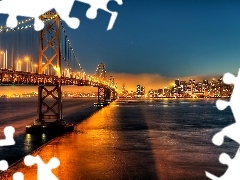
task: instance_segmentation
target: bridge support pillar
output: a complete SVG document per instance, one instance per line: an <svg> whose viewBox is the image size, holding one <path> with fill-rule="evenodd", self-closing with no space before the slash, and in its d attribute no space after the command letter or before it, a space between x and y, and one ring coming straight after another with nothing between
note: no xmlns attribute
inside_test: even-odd
<svg viewBox="0 0 240 180"><path fill-rule="evenodd" d="M117 94L115 90L116 89L111 89L111 101L113 101L117 99Z"/></svg>
<svg viewBox="0 0 240 180"><path fill-rule="evenodd" d="M26 126L26 132L29 133L59 133L67 131L73 131L74 128L72 124L71 125L67 124L66 123L63 119L62 112L62 92L61 83L57 83L57 85L55 86L46 86L42 85L38 87L38 119L34 120L34 123ZM51 89L48 87L52 87Z"/></svg>
<svg viewBox="0 0 240 180"><path fill-rule="evenodd" d="M99 106L103 106L108 105L111 101L111 90L108 88L104 86L98 86L98 102L96 103L94 103L94 105Z"/></svg>
<svg viewBox="0 0 240 180"><path fill-rule="evenodd" d="M111 102L111 89L107 88L105 88L106 96L106 102Z"/></svg>
<svg viewBox="0 0 240 180"><path fill-rule="evenodd" d="M36 125L39 125L45 123L53 122L54 119L55 121L55 123L59 125L63 125L66 124L64 120L63 121L62 110L62 94L61 83L56 83L58 84L51 89L50 90L45 86L42 85L38 87L38 119L34 121L35 126ZM51 87L53 86L49 86L47 87Z"/></svg>

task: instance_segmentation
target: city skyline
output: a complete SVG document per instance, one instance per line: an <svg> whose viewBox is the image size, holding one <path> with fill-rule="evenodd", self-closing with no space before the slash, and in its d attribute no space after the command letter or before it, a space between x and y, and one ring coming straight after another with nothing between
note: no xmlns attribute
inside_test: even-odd
<svg viewBox="0 0 240 180"><path fill-rule="evenodd" d="M154 89L145 87L141 84L137 84L135 87L135 91L129 91L124 83L121 88L118 89L118 94L119 98L147 98L145 97L152 98L212 98L216 98L224 97L222 98L230 97L233 89L233 84L229 85L223 82L223 76L217 78L197 80L193 79L185 80L187 79L175 79L171 86L160 88ZM97 93L96 88L92 87L83 87L77 88L73 91L72 87L66 86L62 86L64 87L62 92L64 97L97 97ZM0 97L13 97L11 98L20 97L37 97L38 91L32 92L26 91L26 86L23 94L19 92L21 91L16 91L9 94L9 91L1 92ZM17 88L14 85L10 88ZM9 89L9 86L6 87Z"/></svg>
<svg viewBox="0 0 240 180"><path fill-rule="evenodd" d="M196 83L201 82L204 80L208 80L209 82L212 80L216 80L223 76L219 76L218 77L202 76L198 77L194 76L184 77L168 78L166 82L164 78L161 80L165 82L165 84L161 84L161 82L157 80L161 79L161 77L157 74L153 76L146 76L148 75L144 74L141 76L146 79L141 79L137 81L130 82L125 79L121 84L117 84L118 89L118 93L121 93L123 85L124 85L127 91L131 92L136 92L136 86L139 85L143 86L145 88L145 92L156 89L155 90L167 88L171 88L176 85L175 84L175 80L177 79L180 81L184 81L188 82L190 80L195 80ZM27 86L23 85L23 86L16 85L12 84L14 85L5 86L1 86L0 91L1 89L0 94L7 94L11 95L12 94L20 94L24 93L37 92L38 90L38 86ZM94 92L98 91L96 87L88 86L64 85L63 84L62 89L63 91L82 92ZM140 76L136 76L134 77L130 77L130 79L138 79L139 77ZM128 76L129 78L129 74L122 74L122 76ZM154 78L150 80L149 79L149 78Z"/></svg>
<svg viewBox="0 0 240 180"><path fill-rule="evenodd" d="M84 70L90 74L94 74L97 64L102 63L106 64L107 72L108 76L113 75L120 86L124 83L132 89L134 86L133 82L137 81L146 82L146 86L154 85L156 81L167 86L174 78L200 77L204 76L211 77L218 77L222 75L226 72L236 73L240 65L239 59L240 55L240 24L238 23L240 16L240 2L223 0L215 1L207 1L175 0L169 1L164 0L140 1L123 1L122 7L113 2L109 2L109 9L118 11L118 16L112 30L106 31L110 16L109 14L102 11L98 11L98 17L94 20L87 19L85 14L89 6L76 1L69 16L78 17L81 21L79 28L75 30L71 29L65 25L69 39ZM0 15L0 25L5 25L6 21L7 15ZM128 77L129 83L123 81Z"/></svg>
<svg viewBox="0 0 240 180"><path fill-rule="evenodd" d="M182 79L175 79L173 84L169 87L167 87L155 89L145 90L148 88L139 84L137 85L135 91L128 91L124 83L120 92L119 90L119 97L126 98L126 97L145 98L145 97L152 98L228 98L231 96L234 85L232 84L226 84L223 82L223 78L222 76L218 78L209 79L204 79L196 81L195 79L188 79L190 80Z"/></svg>

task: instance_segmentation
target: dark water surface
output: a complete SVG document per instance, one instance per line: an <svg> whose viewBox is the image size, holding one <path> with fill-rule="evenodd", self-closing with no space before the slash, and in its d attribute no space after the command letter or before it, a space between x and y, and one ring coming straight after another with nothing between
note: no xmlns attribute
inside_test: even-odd
<svg viewBox="0 0 240 180"><path fill-rule="evenodd" d="M227 138L223 145L219 147L211 143L212 136L226 126L235 122L232 114L230 108L220 112L215 105L215 99L166 99L162 100L119 100L106 107L103 108L76 126L74 132L65 135L55 139L34 153L40 155L46 163L53 156L59 158L61 165L52 171L60 179L132 179L206 179L205 170L217 176L222 175L228 167L218 162L219 155L223 152L230 154L232 158L236 153L238 144ZM26 179L30 179L36 176L36 172L19 163L14 166L2 176L3 178L11 177L13 173L19 171L25 174ZM29 147L33 146L32 137L29 137ZM75 108L76 99L70 102ZM80 118L72 113L71 117ZM23 135L26 139L28 135ZM26 142L24 147L27 147Z"/></svg>
<svg viewBox="0 0 240 180"><path fill-rule="evenodd" d="M37 119L37 98L0 98L0 133L0 139L5 138L3 133L3 129L7 126L13 126L15 129L14 140L15 138L16 143L14 146L0 147L0 151L1 159L6 159L10 165L17 160L23 157L31 152L35 149L44 144L54 137L43 135L33 135L25 134L25 128L27 124L33 123L33 119ZM73 123L75 124L88 117L92 114L98 109L92 105L98 100L94 99L84 99L76 98L78 99L70 98L63 98L63 116L64 120L68 123Z"/></svg>

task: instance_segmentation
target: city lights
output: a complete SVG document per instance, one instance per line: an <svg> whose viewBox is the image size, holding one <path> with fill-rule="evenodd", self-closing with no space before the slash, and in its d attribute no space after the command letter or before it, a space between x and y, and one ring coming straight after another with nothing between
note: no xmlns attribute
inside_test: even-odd
<svg viewBox="0 0 240 180"><path fill-rule="evenodd" d="M36 74L38 72L37 69L38 65L36 64L34 65L35 69Z"/></svg>
<svg viewBox="0 0 240 180"><path fill-rule="evenodd" d="M23 61L19 60L17 62L17 69L15 70L20 71L21 71L21 66L22 62Z"/></svg>
<svg viewBox="0 0 240 180"><path fill-rule="evenodd" d="M130 91L132 92L128 92L126 89L125 84L123 85L121 93L120 92L119 97L124 98L178 98L217 98L221 97L226 98L230 97L233 89L233 85L228 85L223 83L222 77L218 78L220 79L213 79L209 81L205 79L201 82L197 82L193 79L191 79L187 82L188 81L181 81L178 79L175 80L175 84L174 82L171 87L166 87L158 89L157 90L151 89L147 92L145 92L146 87L138 85L137 84L136 91L137 92Z"/></svg>
<svg viewBox="0 0 240 180"><path fill-rule="evenodd" d="M3 57L1 68L3 69L7 69L7 49L6 52L2 51L0 53L1 55L2 53Z"/></svg>
<svg viewBox="0 0 240 180"><path fill-rule="evenodd" d="M26 72L29 72L29 58L27 57L25 57L26 65Z"/></svg>

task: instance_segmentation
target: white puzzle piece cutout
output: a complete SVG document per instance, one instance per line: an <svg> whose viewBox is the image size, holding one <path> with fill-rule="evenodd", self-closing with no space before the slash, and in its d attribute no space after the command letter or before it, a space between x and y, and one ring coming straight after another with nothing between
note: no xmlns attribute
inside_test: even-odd
<svg viewBox="0 0 240 180"><path fill-rule="evenodd" d="M44 23L39 18L39 16L53 9L59 14L60 18L66 22L68 26L74 29L78 28L80 23L79 19L75 17L69 17L71 10L75 0L2 0L0 3L0 14L8 14L7 22L6 23L9 28L14 28L18 25L17 16L30 17L35 18L34 27L36 31L41 31L44 27ZM114 23L117 17L118 13L108 10L107 5L110 0L77 0L77 1L85 3L91 6L85 15L90 19L95 19L97 15L97 9L101 9L111 14L111 18L107 30L112 29ZM122 5L122 0L114 0L120 5Z"/></svg>
<svg viewBox="0 0 240 180"><path fill-rule="evenodd" d="M23 173L19 172L17 172L13 174L13 180L24 180L24 176Z"/></svg>
<svg viewBox="0 0 240 180"><path fill-rule="evenodd" d="M4 131L5 139L0 139L0 146L8 146L13 145L15 144L14 137L13 139L15 130L12 126L8 126L4 128Z"/></svg>
<svg viewBox="0 0 240 180"><path fill-rule="evenodd" d="M14 136L15 129L11 126L8 126L4 128L4 131L5 139L1 139L0 142L0 146L7 146L14 145L15 143L13 136ZM7 170L8 168L8 162L5 160L1 160L0 163L0 170L3 171Z"/></svg>
<svg viewBox="0 0 240 180"><path fill-rule="evenodd" d="M56 168L60 165L60 161L55 157L51 158L49 162L46 164L44 163L40 157L40 156L37 155L36 157L29 155L27 155L24 159L24 161L25 165L30 166L37 164L38 167L37 172L37 176L38 180L58 180L58 178L52 173L52 169Z"/></svg>
<svg viewBox="0 0 240 180"><path fill-rule="evenodd" d="M233 140L239 144L240 144L240 68L237 77L229 73L224 74L223 79L224 83L229 84L234 84L234 88L230 99L229 102L221 100L217 100L216 105L219 110L224 110L228 105L231 108L233 115L235 119L235 123L232 124L224 128L219 132L213 136L212 141L215 145L219 146L223 144L225 135L227 137L228 137ZM223 164L227 164L229 167L225 174L220 177L217 177L213 175L208 172L205 172L206 176L212 179L213 180L217 179L220 180L229 180L240 179L240 173L239 169L240 165L240 149L238 149L238 151L233 159L230 158L227 154L223 153L220 156L219 161Z"/></svg>
<svg viewBox="0 0 240 180"><path fill-rule="evenodd" d="M116 12L110 11L107 7L107 5L110 0L76 0L83 3L89 4L91 7L87 10L86 15L89 19L95 19L97 16L97 11L100 9L105 11L111 14L111 16L108 26L107 30L111 30L116 20L118 13ZM122 0L113 0L115 1L119 4L117 5L121 5L123 4Z"/></svg>
<svg viewBox="0 0 240 180"><path fill-rule="evenodd" d="M76 29L79 25L79 21L78 19L73 17L71 19L69 16L71 10L74 2L74 0L20 0L3 0L1 1L0 2L0 13L4 14L8 14L9 16L6 23L8 27L12 28L16 27L18 23L17 18L17 16L31 17L35 18L35 22L34 27L36 31L43 29L44 25L44 23L39 18L40 15L49 11L54 8L58 13L62 20L63 20L67 23L70 28Z"/></svg>
<svg viewBox="0 0 240 180"><path fill-rule="evenodd" d="M240 149L238 149L237 153L233 159L229 158L231 157L225 153L222 153L219 158L219 161L223 164L224 164L228 165L228 169L221 177L217 177L207 172L206 171L206 176L213 180L239 180L240 174L239 168L240 166Z"/></svg>
<svg viewBox="0 0 240 180"><path fill-rule="evenodd" d="M7 170L8 168L8 162L5 160L1 160L0 163L0 170L3 171Z"/></svg>

